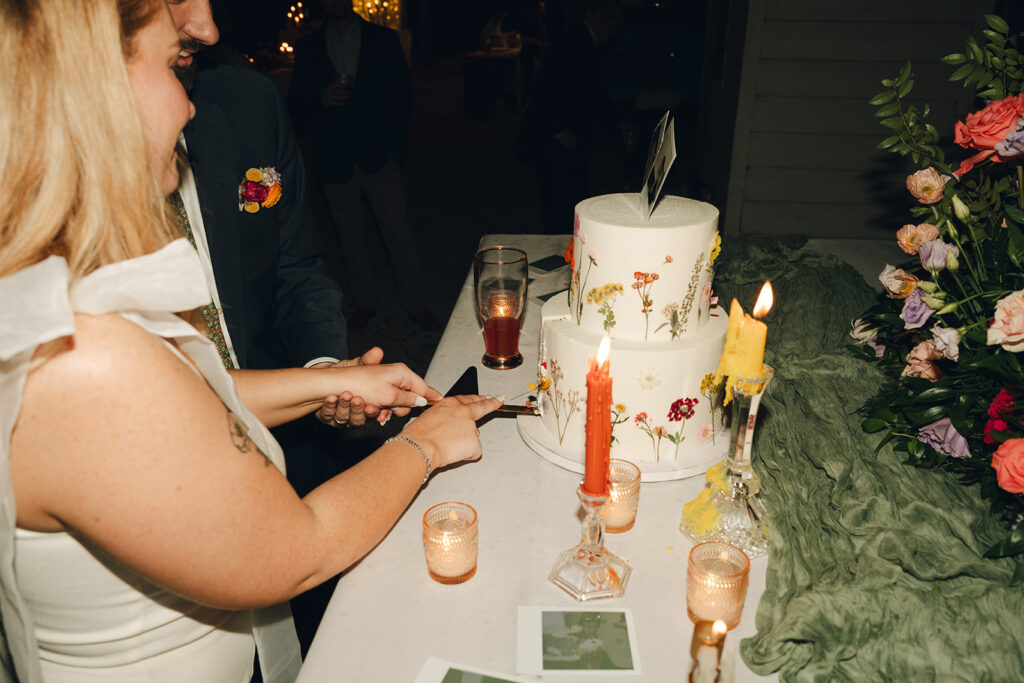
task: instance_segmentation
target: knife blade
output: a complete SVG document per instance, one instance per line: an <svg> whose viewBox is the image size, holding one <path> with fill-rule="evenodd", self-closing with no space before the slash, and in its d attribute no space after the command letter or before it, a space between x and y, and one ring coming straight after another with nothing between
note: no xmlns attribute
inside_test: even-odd
<svg viewBox="0 0 1024 683"><path fill-rule="evenodd" d="M445 397L461 395L479 395L477 367L471 365L450 388ZM538 409L534 407L523 405L503 405L492 413L495 414L508 416L525 415L539 415ZM430 401L432 405L438 401Z"/></svg>

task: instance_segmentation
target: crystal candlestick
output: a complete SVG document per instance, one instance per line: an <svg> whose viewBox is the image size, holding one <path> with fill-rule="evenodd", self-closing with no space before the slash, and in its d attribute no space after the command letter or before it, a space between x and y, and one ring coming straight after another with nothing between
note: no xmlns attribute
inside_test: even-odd
<svg viewBox="0 0 1024 683"><path fill-rule="evenodd" d="M751 450L758 408L766 387L774 375L774 371L769 365L763 365L762 377L737 377L733 385L733 411L729 451L725 463L708 469L706 486L694 500L684 506L679 530L695 542L715 540L728 542L740 548L751 558L767 553L769 542L768 512L757 496L761 482L751 466Z"/></svg>
<svg viewBox="0 0 1024 683"><path fill-rule="evenodd" d="M580 602L600 598L623 597L632 569L627 563L604 547L604 523L601 512L608 499L604 496L589 495L581 485L577 492L585 514L582 524L582 537L579 544L561 554L549 575L549 579Z"/></svg>

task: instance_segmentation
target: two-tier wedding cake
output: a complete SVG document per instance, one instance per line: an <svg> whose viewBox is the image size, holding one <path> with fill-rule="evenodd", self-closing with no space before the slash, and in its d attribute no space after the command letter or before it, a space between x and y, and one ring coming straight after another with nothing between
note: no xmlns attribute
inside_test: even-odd
<svg viewBox="0 0 1024 683"><path fill-rule="evenodd" d="M637 194L617 194L594 197L577 205L573 239L570 246L571 276L568 296L556 296L543 305L538 387L542 423L564 456L583 462L587 358L595 354L604 335L611 336L610 368L613 381L612 405L613 437L611 456L665 469L696 470L724 455L729 437L723 426L723 409L712 379L724 345L728 317L712 303L712 274L720 243L717 229L718 209L706 203L674 196L663 197L648 220L642 215Z"/></svg>

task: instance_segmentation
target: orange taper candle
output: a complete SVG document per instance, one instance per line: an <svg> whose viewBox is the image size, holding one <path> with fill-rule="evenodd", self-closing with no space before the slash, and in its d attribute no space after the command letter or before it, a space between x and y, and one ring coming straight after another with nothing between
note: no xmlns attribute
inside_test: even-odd
<svg viewBox="0 0 1024 683"><path fill-rule="evenodd" d="M610 346L610 338L606 336L600 345L597 358L592 356L588 358L589 370L586 377L587 395L587 407L585 431L585 472L583 484L584 493L594 496L608 496L607 484L611 435L611 405L612 381L609 372L609 362L607 358Z"/></svg>

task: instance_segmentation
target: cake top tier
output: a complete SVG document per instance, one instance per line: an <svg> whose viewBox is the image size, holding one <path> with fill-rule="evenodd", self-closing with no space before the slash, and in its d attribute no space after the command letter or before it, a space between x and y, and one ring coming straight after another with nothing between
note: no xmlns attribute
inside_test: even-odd
<svg viewBox="0 0 1024 683"><path fill-rule="evenodd" d="M717 224L719 213L717 208L704 202L675 196L665 196L659 201L649 220L643 214L638 193L620 193L593 197L580 202L575 209L580 218L618 227L649 228L668 228L692 225Z"/></svg>
<svg viewBox="0 0 1024 683"><path fill-rule="evenodd" d="M573 244L573 270L568 301L571 317L581 327L617 338L644 342L676 340L685 334L696 332L707 318L714 258L717 254L717 208L703 202L672 196L662 198L649 220L644 217L636 194L615 194L590 198L577 205Z"/></svg>

